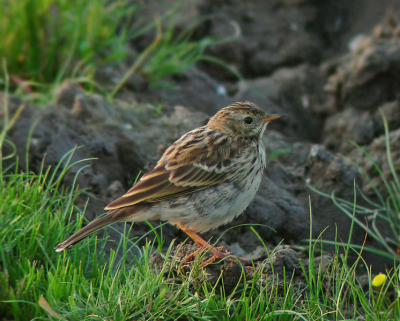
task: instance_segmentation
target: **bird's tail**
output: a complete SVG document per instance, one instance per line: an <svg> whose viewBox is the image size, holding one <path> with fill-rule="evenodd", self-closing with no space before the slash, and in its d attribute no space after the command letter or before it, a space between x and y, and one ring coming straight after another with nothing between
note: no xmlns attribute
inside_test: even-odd
<svg viewBox="0 0 400 321"><path fill-rule="evenodd" d="M105 215L95 220L72 235L62 242L58 244L55 248L56 252L60 252L84 239L91 234L102 228L115 222L134 221L138 220L138 214L144 211L149 207L145 204L139 204L135 206L131 206L123 208L118 208L110 211Z"/></svg>
<svg viewBox="0 0 400 321"><path fill-rule="evenodd" d="M106 214L106 215L99 218L90 223L72 235L62 242L58 244L55 248L56 252L59 252L77 243L91 234L100 229L115 222L112 214Z"/></svg>

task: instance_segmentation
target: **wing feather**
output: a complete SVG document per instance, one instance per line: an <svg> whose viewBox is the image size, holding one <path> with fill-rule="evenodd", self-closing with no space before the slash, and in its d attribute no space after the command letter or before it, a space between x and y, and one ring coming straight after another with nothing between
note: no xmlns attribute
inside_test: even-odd
<svg viewBox="0 0 400 321"><path fill-rule="evenodd" d="M140 181L135 184L127 193L122 196L126 197L152 190L158 186L159 185L169 181L170 172L166 171L158 171L156 176L153 172L151 176L143 176Z"/></svg>
<svg viewBox="0 0 400 321"><path fill-rule="evenodd" d="M148 203L152 203L201 190L210 186L226 181L227 177L226 171L223 170L225 158L218 154L214 154L208 149L204 148L200 148L193 150L189 153L185 153L185 157L180 157L179 162L176 161L176 155L181 155L182 145L178 141L168 149L155 168L151 171L145 174L128 192L118 199L109 204L105 209L110 210L134 205L143 202ZM183 137L187 140L187 135ZM229 152L226 157L230 157Z"/></svg>

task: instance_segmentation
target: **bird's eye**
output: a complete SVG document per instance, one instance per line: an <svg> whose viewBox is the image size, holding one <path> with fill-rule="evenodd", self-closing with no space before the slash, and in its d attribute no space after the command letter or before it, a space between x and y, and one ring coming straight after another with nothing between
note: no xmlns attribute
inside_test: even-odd
<svg viewBox="0 0 400 321"><path fill-rule="evenodd" d="M246 117L242 120L247 124L252 124L253 122L253 118L251 117Z"/></svg>

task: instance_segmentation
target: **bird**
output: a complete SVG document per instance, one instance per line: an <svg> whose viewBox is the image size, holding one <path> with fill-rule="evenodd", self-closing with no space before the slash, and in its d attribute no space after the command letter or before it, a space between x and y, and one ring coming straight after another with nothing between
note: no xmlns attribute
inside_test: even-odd
<svg viewBox="0 0 400 321"><path fill-rule="evenodd" d="M199 249L191 254L190 258L203 249L211 250L213 256L209 261L226 258L232 253L224 253L212 246L198 234L229 223L246 209L258 190L267 161L267 157L262 137L268 123L285 116L281 114L269 114L252 102L245 101L234 103L221 109L203 126L186 133L166 150L153 169L146 173L123 195L105 207L107 214L96 219L54 247L57 252L65 250L101 228L116 222L135 222L151 220L162 220L178 227L198 244Z"/></svg>

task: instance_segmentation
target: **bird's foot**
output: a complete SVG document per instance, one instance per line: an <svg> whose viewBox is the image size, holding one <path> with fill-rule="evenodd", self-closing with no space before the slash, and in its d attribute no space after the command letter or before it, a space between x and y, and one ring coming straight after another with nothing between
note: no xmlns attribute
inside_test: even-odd
<svg viewBox="0 0 400 321"><path fill-rule="evenodd" d="M238 260L242 262L246 265L249 265L250 263L249 261L243 258L233 254L225 249L224 247L220 247L216 248L214 247L209 250L213 253L213 256L210 258L202 262L199 267L202 268L207 265L219 259L223 259L231 261L238 261ZM221 253L221 249L225 251Z"/></svg>
<svg viewBox="0 0 400 321"><path fill-rule="evenodd" d="M179 265L179 271L183 265L184 264L187 262L191 261L196 255L197 253L201 252L204 248L202 245L200 248L194 251L182 259L182 260Z"/></svg>
<svg viewBox="0 0 400 321"><path fill-rule="evenodd" d="M207 246L202 246L197 250L188 255L180 262L179 266L178 271L180 271L182 266L187 262L192 260L197 254L206 248L207 249L213 254L210 258L205 260L200 264L199 268L202 268L211 263L219 259L222 259L226 260L235 261L239 260L240 261L247 265L251 264L250 263L249 261L245 259L235 255L225 249L224 247L220 247L216 248L209 245ZM221 252L222 249L225 252Z"/></svg>

